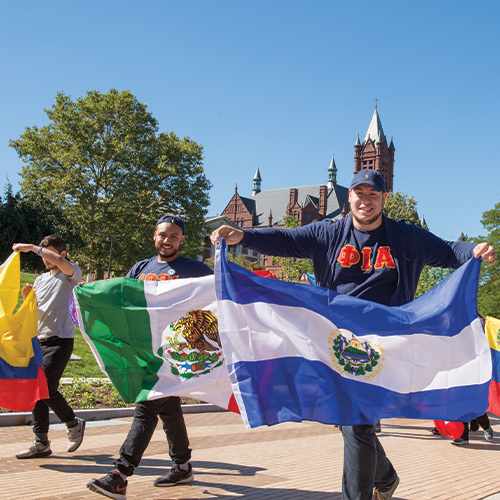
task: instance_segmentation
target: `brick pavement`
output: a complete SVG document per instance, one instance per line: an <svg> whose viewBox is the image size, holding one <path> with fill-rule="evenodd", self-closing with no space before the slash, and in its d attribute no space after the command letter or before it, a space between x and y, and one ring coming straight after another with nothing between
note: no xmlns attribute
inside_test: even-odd
<svg viewBox="0 0 500 500"><path fill-rule="evenodd" d="M166 440L159 426L136 474L129 481L127 499L216 500L236 499L255 500L341 500L342 439L338 429L314 423L288 424L246 431L238 415L227 413L185 415L193 451L194 484L168 488L154 488L151 481L171 466L166 451ZM452 446L449 440L429 433L433 422L396 419L382 422L381 440L402 481L393 500L479 500L500 492L500 477L497 472L500 459L500 418L491 417L496 437L491 444L485 441L482 432L472 433L470 445L466 447ZM112 462L130 426L131 418L103 422L89 422L84 440L79 450L73 455L66 452L67 441L64 429L60 426L53 427L50 432L53 455L44 459L18 460L13 455L27 446L33 437L30 427L0 427L0 496L1 500L81 500L106 498L89 491L85 485L90 478L103 476L112 469Z"/></svg>

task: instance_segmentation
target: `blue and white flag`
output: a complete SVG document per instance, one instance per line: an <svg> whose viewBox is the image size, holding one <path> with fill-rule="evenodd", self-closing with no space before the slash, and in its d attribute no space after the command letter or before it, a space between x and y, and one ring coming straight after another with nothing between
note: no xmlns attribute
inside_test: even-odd
<svg viewBox="0 0 500 500"><path fill-rule="evenodd" d="M478 315L476 302L480 260L472 259L433 289L413 302L400 307L389 307L313 286L258 277L227 260L225 256L225 241L216 252L216 289L219 330L233 390L246 426L250 428L290 421L306 420L345 425L374 424L378 418L398 417L453 421L468 421L486 412L492 368L490 351Z"/></svg>

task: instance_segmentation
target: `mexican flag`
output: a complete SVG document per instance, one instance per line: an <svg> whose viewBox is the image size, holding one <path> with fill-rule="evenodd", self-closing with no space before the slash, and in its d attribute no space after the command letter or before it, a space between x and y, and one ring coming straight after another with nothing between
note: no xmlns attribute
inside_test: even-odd
<svg viewBox="0 0 500 500"><path fill-rule="evenodd" d="M88 343L102 371L107 374L122 399L129 403L156 399L168 396L184 396L215 404L223 408L238 412L238 408L232 392L218 330L214 275L206 277L165 281L145 281L122 278L98 281L75 288L76 312L81 332Z"/></svg>

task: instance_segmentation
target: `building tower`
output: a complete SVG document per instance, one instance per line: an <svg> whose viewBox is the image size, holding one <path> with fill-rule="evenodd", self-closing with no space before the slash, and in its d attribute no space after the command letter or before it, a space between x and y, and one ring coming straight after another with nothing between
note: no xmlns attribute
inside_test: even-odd
<svg viewBox="0 0 500 500"><path fill-rule="evenodd" d="M395 149L392 138L389 146L383 130L376 106L362 144L359 138L359 134L354 147L355 151L354 156L354 174L363 169L370 169L377 170L385 179L388 191L393 191L394 163L394 157Z"/></svg>
<svg viewBox="0 0 500 500"><path fill-rule="evenodd" d="M257 168L256 172L253 179L253 185L252 196L254 196L260 192L261 190L261 182L262 180L260 174L259 168Z"/></svg>

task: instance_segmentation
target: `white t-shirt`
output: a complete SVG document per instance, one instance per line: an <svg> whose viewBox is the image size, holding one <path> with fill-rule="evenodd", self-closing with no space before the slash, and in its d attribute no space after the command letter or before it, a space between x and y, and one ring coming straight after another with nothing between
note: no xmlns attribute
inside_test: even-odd
<svg viewBox="0 0 500 500"><path fill-rule="evenodd" d="M54 275L49 272L43 274L36 279L34 284L37 301L38 315L38 339L46 339L55 336L62 338L74 338L74 325L70 317L69 310L69 299L72 291L78 282L82 282L82 271L76 264L72 264L74 269L74 274L70 277L61 271Z"/></svg>

